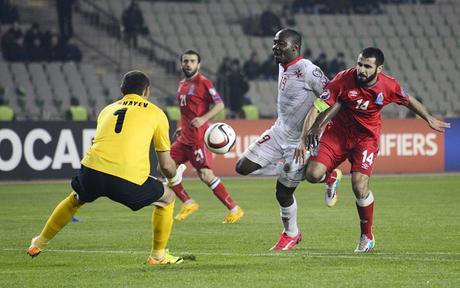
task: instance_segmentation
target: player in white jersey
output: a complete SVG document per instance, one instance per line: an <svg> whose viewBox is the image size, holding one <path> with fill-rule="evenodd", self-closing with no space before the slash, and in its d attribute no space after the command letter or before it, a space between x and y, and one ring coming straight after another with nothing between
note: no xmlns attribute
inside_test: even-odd
<svg viewBox="0 0 460 288"><path fill-rule="evenodd" d="M310 61L300 56L301 42L301 36L297 31L290 29L282 29L274 36L273 52L275 61L279 64L278 95L278 117L274 125L268 130L264 132L256 142L252 143L236 165L236 171L242 175L247 175L257 170L278 162L284 162L284 167L278 177L276 187L276 197L280 206L280 214L284 229L278 242L270 250L289 250L301 241L301 234L297 225L297 204L293 194L300 181L304 180L304 164L309 155L304 155L300 165L294 162L294 153L300 140L305 118L313 103L322 93L328 79L320 69Z"/></svg>

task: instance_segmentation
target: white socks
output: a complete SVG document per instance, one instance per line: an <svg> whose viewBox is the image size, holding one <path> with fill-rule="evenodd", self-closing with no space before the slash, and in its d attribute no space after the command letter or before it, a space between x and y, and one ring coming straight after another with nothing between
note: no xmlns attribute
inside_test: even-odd
<svg viewBox="0 0 460 288"><path fill-rule="evenodd" d="M369 193L367 197L366 198L356 199L356 202L359 207L366 207L373 203L374 201L374 199L372 191L369 191Z"/></svg>
<svg viewBox="0 0 460 288"><path fill-rule="evenodd" d="M294 201L292 205L288 207L281 207L280 205L280 214L282 222L284 227L284 231L288 236L292 237L296 236L299 232L297 224L297 205L295 197L293 196L294 197Z"/></svg>

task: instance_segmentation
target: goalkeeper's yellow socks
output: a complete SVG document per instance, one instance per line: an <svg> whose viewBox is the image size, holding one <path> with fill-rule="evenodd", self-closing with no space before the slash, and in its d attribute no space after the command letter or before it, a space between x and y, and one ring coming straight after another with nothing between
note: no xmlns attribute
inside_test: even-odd
<svg viewBox="0 0 460 288"><path fill-rule="evenodd" d="M155 207L152 214L152 222L153 228L151 257L158 259L162 259L166 253L166 249L167 243L169 239L173 224L173 219L174 201L165 207Z"/></svg>
<svg viewBox="0 0 460 288"><path fill-rule="evenodd" d="M48 241L55 237L55 236L72 218L75 214L78 209L83 205L78 202L76 196L77 196L75 192L71 192L70 195L58 204L49 218L45 226L40 234L41 239L40 243L44 246L46 245ZM43 246L39 248L44 248Z"/></svg>

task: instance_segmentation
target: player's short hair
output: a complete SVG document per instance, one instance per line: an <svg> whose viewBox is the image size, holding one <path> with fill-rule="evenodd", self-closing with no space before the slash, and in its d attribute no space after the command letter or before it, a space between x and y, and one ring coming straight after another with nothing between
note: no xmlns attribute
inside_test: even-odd
<svg viewBox="0 0 460 288"><path fill-rule="evenodd" d="M129 94L133 94L142 95L144 90L148 87L150 86L150 81L147 75L140 71L134 70L126 73L123 77L121 87L121 91L123 95Z"/></svg>
<svg viewBox="0 0 460 288"><path fill-rule="evenodd" d="M293 29L289 28L285 28L281 30L283 34L287 34L287 37L290 38L293 43L293 44L298 45L299 49L300 50L302 43L302 37L300 33Z"/></svg>
<svg viewBox="0 0 460 288"><path fill-rule="evenodd" d="M369 47L362 50L361 54L363 58L375 58L376 60L375 59L376 66L379 66L383 64L384 62L384 55L382 51L378 48L374 47Z"/></svg>
<svg viewBox="0 0 460 288"><path fill-rule="evenodd" d="M198 60L198 63L202 62L201 61L201 57L199 53L197 51L189 49L190 50L187 50L182 54L180 58L181 62L182 62L184 54L185 55L196 55Z"/></svg>

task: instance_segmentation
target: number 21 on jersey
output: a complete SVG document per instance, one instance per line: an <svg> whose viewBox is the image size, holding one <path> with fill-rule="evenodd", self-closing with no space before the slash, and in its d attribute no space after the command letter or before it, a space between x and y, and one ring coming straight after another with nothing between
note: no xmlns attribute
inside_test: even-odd
<svg viewBox="0 0 460 288"><path fill-rule="evenodd" d="M180 96L179 94L179 105L182 107L187 105L186 96L185 94L181 94Z"/></svg>

